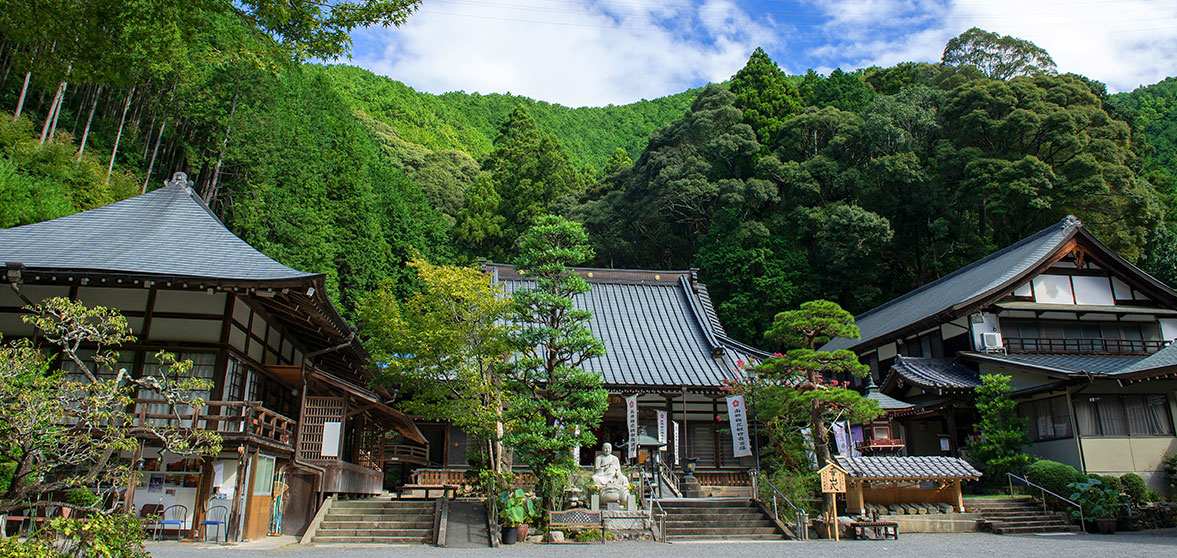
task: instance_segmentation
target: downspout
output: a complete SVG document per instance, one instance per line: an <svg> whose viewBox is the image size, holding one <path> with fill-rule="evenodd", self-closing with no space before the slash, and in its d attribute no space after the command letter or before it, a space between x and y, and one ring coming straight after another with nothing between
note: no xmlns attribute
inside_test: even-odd
<svg viewBox="0 0 1177 558"><path fill-rule="evenodd" d="M1073 422L1073 434L1077 443L1077 446L1080 462L1082 472L1087 473L1082 437L1079 431L1078 424L1078 419L1073 402L1073 395L1077 395L1081 391L1093 385L1094 379L1089 372L1084 371L1088 380L1088 384L1076 390L1072 393L1069 387L1067 389L1067 400L1068 406Z"/></svg>

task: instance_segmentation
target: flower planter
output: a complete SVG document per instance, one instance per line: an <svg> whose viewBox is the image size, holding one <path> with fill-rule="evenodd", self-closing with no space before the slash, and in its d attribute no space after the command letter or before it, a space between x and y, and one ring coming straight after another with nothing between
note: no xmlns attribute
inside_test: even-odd
<svg viewBox="0 0 1177 558"><path fill-rule="evenodd" d="M522 524L516 527L517 533L517 541L526 541L528 536L529 528L529 524Z"/></svg>
<svg viewBox="0 0 1177 558"><path fill-rule="evenodd" d="M1095 522L1099 532L1103 534L1114 534L1116 531L1116 519L1112 518L1100 518L1095 520Z"/></svg>
<svg viewBox="0 0 1177 558"><path fill-rule="evenodd" d="M518 533L518 527L513 527L501 526L501 540L502 544L510 545L517 543Z"/></svg>

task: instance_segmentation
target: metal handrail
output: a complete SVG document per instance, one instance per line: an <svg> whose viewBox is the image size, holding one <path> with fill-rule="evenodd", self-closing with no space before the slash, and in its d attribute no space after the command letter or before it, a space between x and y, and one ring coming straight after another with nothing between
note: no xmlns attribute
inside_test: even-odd
<svg viewBox="0 0 1177 558"><path fill-rule="evenodd" d="M759 484L762 481L773 492L773 515L780 522L780 518L778 508L778 499L782 500L793 509L795 520L795 527L797 540L808 540L808 532L807 527L808 513L804 510L794 504L770 481L757 470L754 469L749 471L753 486L753 494L756 499L760 501Z"/></svg>
<svg viewBox="0 0 1177 558"><path fill-rule="evenodd" d="M656 463L656 473L660 475L662 480L668 483L673 493L677 496L681 496L682 494L679 479L668 465L660 459ZM658 496L662 496L661 491Z"/></svg>
<svg viewBox="0 0 1177 558"><path fill-rule="evenodd" d="M649 511L651 521L655 522L659 540L666 543L666 522L667 514L661 505L657 498L653 498L654 488L650 478L643 475L641 477L642 488L639 492L639 497L642 503ZM649 490L650 497L645 496Z"/></svg>
<svg viewBox="0 0 1177 558"><path fill-rule="evenodd" d="M1042 494L1042 501L1044 512L1048 512L1045 496L1047 494L1051 495L1079 509L1081 530L1086 533L1085 517L1082 505L1069 499L1055 493L1023 477L1007 472L1007 478L1009 485L1011 498L1014 494L1013 487L1014 478L1027 485L1039 489Z"/></svg>

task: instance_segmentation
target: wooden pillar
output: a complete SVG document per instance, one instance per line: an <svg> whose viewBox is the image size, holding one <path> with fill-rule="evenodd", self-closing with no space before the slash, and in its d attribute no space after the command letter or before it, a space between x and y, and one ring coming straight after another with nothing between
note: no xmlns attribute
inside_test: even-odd
<svg viewBox="0 0 1177 558"><path fill-rule="evenodd" d="M226 528L227 540L235 541L239 540L241 534L240 531L241 518L244 511L244 501L246 497L246 473L249 459L252 457L246 450L245 444L238 448L238 464L236 474L235 488L231 507L229 524Z"/></svg>
<svg viewBox="0 0 1177 558"><path fill-rule="evenodd" d="M193 506L194 510L192 522L189 538L196 540L200 535L200 523L204 521L207 510L207 503L211 493L212 484L214 473L214 458L208 455L203 461L200 482Z"/></svg>
<svg viewBox="0 0 1177 558"><path fill-rule="evenodd" d="M953 481L952 486L953 496L955 500L955 504L957 511L963 513L965 510L963 499L962 482L959 478Z"/></svg>
<svg viewBox="0 0 1177 558"><path fill-rule="evenodd" d="M865 481L857 481L851 480L848 484L848 491L846 496L847 508L848 513L859 514L863 512L864 508L864 497Z"/></svg>

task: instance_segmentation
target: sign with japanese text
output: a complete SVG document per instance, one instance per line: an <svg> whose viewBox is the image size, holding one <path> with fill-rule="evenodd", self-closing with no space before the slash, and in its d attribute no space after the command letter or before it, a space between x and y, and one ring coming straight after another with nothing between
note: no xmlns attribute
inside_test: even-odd
<svg viewBox="0 0 1177 558"><path fill-rule="evenodd" d="M847 490L846 472L838 466L831 463L822 468L818 471L820 478L821 489L823 493L845 493Z"/></svg>
<svg viewBox="0 0 1177 558"><path fill-rule="evenodd" d="M728 409L729 421L733 442L733 457L751 457L752 453L748 428L744 396L740 395L726 397Z"/></svg>
<svg viewBox="0 0 1177 558"><path fill-rule="evenodd" d="M667 443L667 411L657 411L658 437L658 441L661 443Z"/></svg>
<svg viewBox="0 0 1177 558"><path fill-rule="evenodd" d="M676 420L673 424L673 455L674 463L676 466L680 464L679 449L680 441L679 424Z"/></svg>
<svg viewBox="0 0 1177 558"><path fill-rule="evenodd" d="M638 450L637 440L639 433L638 425L637 402L637 394L626 397L625 401L628 432L628 459L636 459Z"/></svg>

